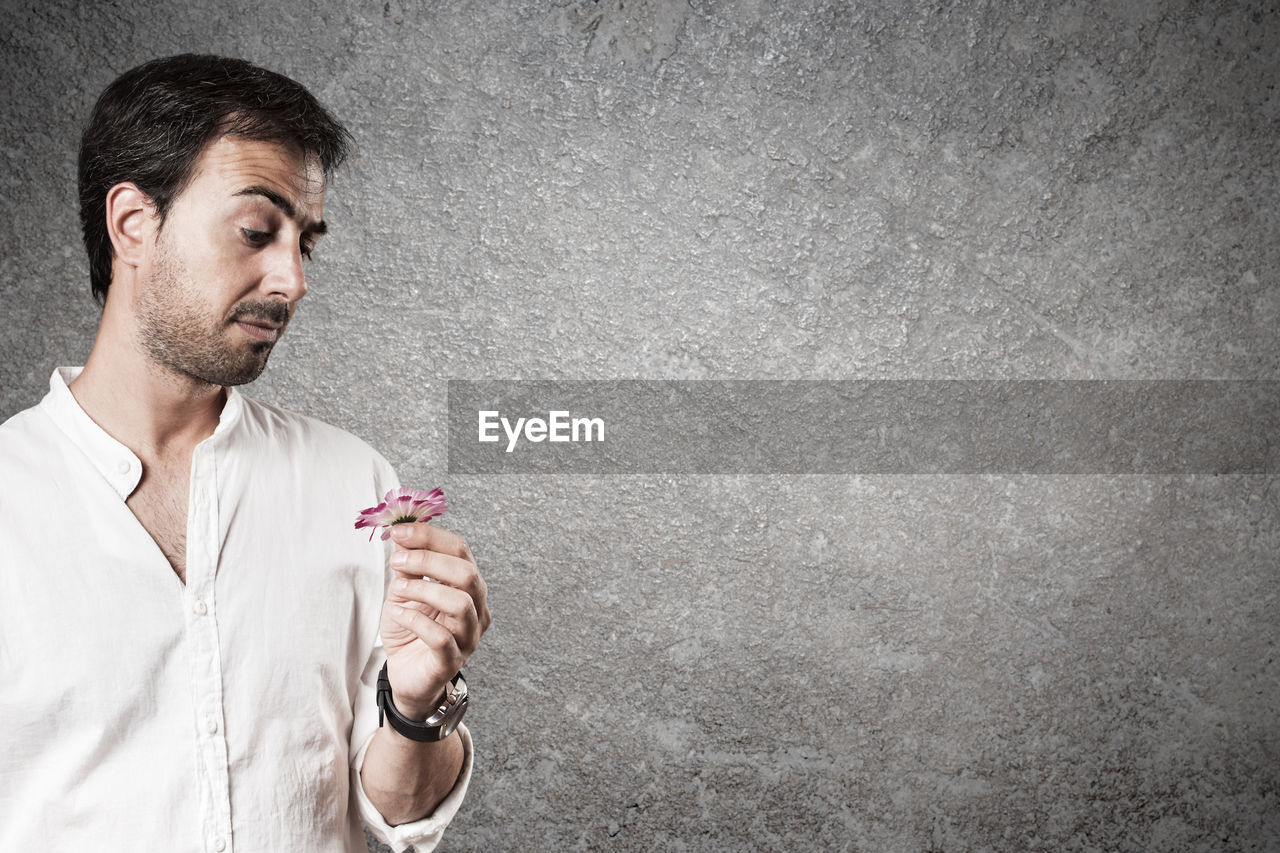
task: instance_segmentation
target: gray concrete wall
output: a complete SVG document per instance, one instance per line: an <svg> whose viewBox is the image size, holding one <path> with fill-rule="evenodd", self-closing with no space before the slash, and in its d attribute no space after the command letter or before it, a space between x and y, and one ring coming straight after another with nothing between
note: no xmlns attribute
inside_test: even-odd
<svg viewBox="0 0 1280 853"><path fill-rule="evenodd" d="M414 484L444 486L456 503L447 525L469 537L491 584L496 624L470 667L478 757L472 792L445 849L1259 850L1280 848L1280 669L1275 660L1280 514L1273 476L448 476L444 445L447 378L1280 378L1276 138L1280 129L1280 13L1275 2L950 3L622 1L268 4L220 1L179 10L160 4L9 3L2 27L0 153L0 417L37 401L55 364L82 363L96 326L74 204L75 140L95 96L115 75L150 57L189 49L241 55L304 81L353 129L362 150L329 192L326 237L300 314L253 393L363 434Z"/></svg>

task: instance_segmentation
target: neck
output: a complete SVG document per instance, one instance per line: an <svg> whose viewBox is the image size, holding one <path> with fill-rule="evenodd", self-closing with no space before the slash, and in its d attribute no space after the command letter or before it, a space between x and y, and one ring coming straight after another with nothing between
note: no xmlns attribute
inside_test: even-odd
<svg viewBox="0 0 1280 853"><path fill-rule="evenodd" d="M104 316L93 348L82 372L69 387L78 404L104 430L133 451L145 463L188 453L216 429L226 397L226 389L178 373L157 363L108 316L104 308Z"/></svg>

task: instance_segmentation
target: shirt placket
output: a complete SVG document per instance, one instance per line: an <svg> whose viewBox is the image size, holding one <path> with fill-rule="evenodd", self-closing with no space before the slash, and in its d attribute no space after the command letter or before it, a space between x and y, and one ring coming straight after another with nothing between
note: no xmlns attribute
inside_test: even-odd
<svg viewBox="0 0 1280 853"><path fill-rule="evenodd" d="M232 850L228 755L223 706L223 679L218 632L215 581L219 553L217 483L214 448L209 439L196 447L192 459L188 514L186 584L185 594L187 637L192 653L192 682L203 837L207 851L222 853Z"/></svg>

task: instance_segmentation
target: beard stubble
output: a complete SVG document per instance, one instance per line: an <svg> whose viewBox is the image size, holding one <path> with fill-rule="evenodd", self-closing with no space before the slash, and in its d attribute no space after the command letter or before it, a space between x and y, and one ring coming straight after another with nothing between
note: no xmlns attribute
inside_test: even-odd
<svg viewBox="0 0 1280 853"><path fill-rule="evenodd" d="M251 382L263 372L274 342L248 340L231 328L237 319L266 321L280 325L281 334L290 318L289 306L277 300L239 302L224 317L198 300L199 288L185 265L161 236L155 265L137 301L136 308L139 320L140 344L156 364L183 377L213 385L234 386Z"/></svg>

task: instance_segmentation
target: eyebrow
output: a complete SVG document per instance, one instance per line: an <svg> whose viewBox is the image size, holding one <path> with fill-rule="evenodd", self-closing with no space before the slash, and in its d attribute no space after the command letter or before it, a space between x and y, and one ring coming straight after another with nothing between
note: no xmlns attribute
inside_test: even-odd
<svg viewBox="0 0 1280 853"><path fill-rule="evenodd" d="M240 190L233 195L238 196L250 196L255 195L263 197L270 201L273 205L291 219L297 219L297 213L293 204L287 199L270 188L259 185L254 185ZM304 231L319 235L327 234L327 224L323 220L302 223Z"/></svg>

